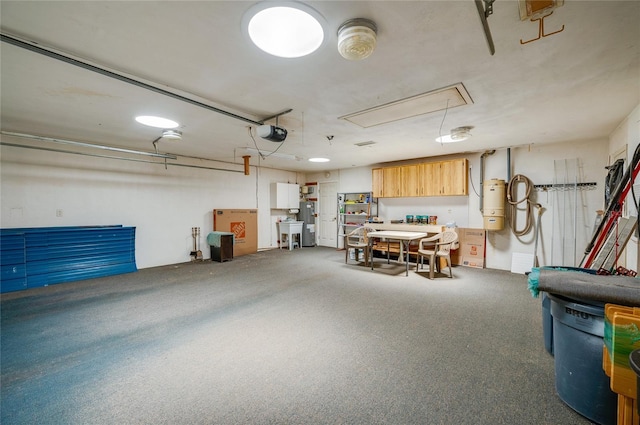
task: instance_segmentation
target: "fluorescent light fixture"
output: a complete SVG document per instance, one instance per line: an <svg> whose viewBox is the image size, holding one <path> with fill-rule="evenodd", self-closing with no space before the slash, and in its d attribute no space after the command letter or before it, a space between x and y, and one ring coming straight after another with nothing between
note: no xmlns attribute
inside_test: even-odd
<svg viewBox="0 0 640 425"><path fill-rule="evenodd" d="M320 21L321 17L315 10L301 3L289 2L262 2L249 9L243 20L243 24L251 40L258 48L274 56L285 58L295 58L304 56L312 53L320 47L324 39L324 32Z"/></svg>
<svg viewBox="0 0 640 425"><path fill-rule="evenodd" d="M319 157L315 157L313 158L309 158L308 160L309 162L322 163L329 162L330 160L329 158Z"/></svg>
<svg viewBox="0 0 640 425"><path fill-rule="evenodd" d="M154 116L139 116L134 119L141 124L153 127L166 129L177 128L180 124L170 119Z"/></svg>

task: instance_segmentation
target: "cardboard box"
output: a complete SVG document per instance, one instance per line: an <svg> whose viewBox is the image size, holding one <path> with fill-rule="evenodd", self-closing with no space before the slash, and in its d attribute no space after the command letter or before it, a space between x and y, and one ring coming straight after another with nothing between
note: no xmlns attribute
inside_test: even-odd
<svg viewBox="0 0 640 425"><path fill-rule="evenodd" d="M245 210L239 209L213 209L213 231L230 232L234 233L234 238L233 257L257 252L257 239L258 235L257 222L257 209L249 209Z"/></svg>
<svg viewBox="0 0 640 425"><path fill-rule="evenodd" d="M484 268L485 263L486 235L486 231L483 229L458 228L456 229L459 239L459 248L456 250L451 252L452 263L458 265L477 268Z"/></svg>

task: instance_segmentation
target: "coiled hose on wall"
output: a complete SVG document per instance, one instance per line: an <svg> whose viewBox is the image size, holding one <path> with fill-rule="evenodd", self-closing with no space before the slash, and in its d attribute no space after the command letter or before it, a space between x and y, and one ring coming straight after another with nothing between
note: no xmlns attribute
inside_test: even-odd
<svg viewBox="0 0 640 425"><path fill-rule="evenodd" d="M509 204L509 209L510 225L513 232L516 236L522 236L530 232L533 225L533 204L530 197L532 192L533 184L529 178L523 175L519 174L512 177L509 181L507 187L507 201ZM516 219L518 210L518 205L526 201L525 226L521 229L517 229ZM525 184L524 196L520 200L516 199L518 194L518 184Z"/></svg>

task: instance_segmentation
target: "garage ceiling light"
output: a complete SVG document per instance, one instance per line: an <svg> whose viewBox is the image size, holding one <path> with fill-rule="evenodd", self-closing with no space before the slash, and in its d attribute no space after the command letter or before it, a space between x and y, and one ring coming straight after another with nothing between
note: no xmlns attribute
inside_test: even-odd
<svg viewBox="0 0 640 425"><path fill-rule="evenodd" d="M172 120L160 117L154 116L139 116L134 119L138 122L145 125L158 128L167 129L177 128L180 124Z"/></svg>
<svg viewBox="0 0 640 425"><path fill-rule="evenodd" d="M436 138L436 142L441 143L451 143L460 142L468 139L471 135L470 131L474 127L470 126L462 126L464 127L459 127L452 129L450 134L446 135Z"/></svg>
<svg viewBox="0 0 640 425"><path fill-rule="evenodd" d="M162 138L176 140L180 140L182 137L182 132L177 130L169 129L165 129L162 134Z"/></svg>
<svg viewBox="0 0 640 425"><path fill-rule="evenodd" d="M376 44L376 40L377 26L373 21L361 18L356 18L345 22L338 30L338 50L342 57L349 60L359 60L364 59L371 55L375 48Z"/></svg>
<svg viewBox="0 0 640 425"><path fill-rule="evenodd" d="M251 40L258 48L274 56L286 58L296 58L310 54L319 48L324 39L324 32L319 20L319 14L307 6L302 4L289 2L283 3L261 2L249 10L245 16L246 29Z"/></svg>

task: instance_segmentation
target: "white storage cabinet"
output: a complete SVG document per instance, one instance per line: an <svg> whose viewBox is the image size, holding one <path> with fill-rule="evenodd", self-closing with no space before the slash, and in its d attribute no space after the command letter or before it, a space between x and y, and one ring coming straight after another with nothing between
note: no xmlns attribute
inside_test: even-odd
<svg viewBox="0 0 640 425"><path fill-rule="evenodd" d="M300 190L298 184L282 183L272 183L271 190L271 209L299 209Z"/></svg>

